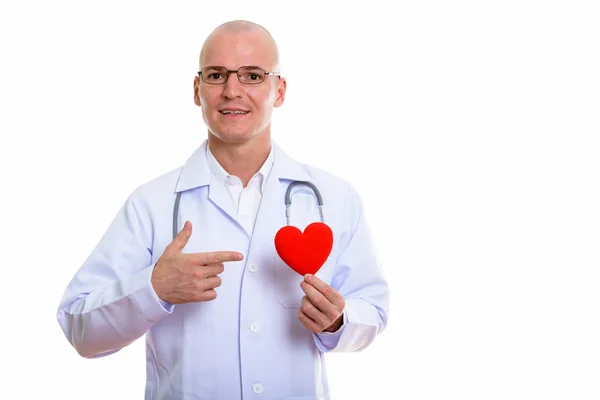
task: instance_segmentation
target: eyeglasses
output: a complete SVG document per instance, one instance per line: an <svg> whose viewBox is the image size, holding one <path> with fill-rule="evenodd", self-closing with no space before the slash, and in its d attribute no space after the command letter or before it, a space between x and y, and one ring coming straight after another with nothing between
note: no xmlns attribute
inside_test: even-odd
<svg viewBox="0 0 600 400"><path fill-rule="evenodd" d="M221 66L207 66L197 73L205 83L216 85L223 84L228 80L230 73L236 73L237 76L240 82L244 84L258 84L263 82L267 76L276 76L280 78L280 74L273 72L267 72L257 66L243 66L236 70L229 70Z"/></svg>

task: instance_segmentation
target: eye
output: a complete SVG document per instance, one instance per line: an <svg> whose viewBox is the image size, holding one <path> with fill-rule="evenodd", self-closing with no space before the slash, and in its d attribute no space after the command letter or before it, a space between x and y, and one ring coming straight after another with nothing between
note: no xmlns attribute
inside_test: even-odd
<svg viewBox="0 0 600 400"><path fill-rule="evenodd" d="M257 72L244 72L243 76L242 74L243 79L251 81L260 80L261 78L261 74Z"/></svg>
<svg viewBox="0 0 600 400"><path fill-rule="evenodd" d="M264 71L259 68L250 68L246 67L240 69L240 80L245 83L259 83L263 81L265 77Z"/></svg>
<svg viewBox="0 0 600 400"><path fill-rule="evenodd" d="M212 83L224 83L227 79L227 72L224 68L216 67L206 67L202 72L202 77L205 82Z"/></svg>

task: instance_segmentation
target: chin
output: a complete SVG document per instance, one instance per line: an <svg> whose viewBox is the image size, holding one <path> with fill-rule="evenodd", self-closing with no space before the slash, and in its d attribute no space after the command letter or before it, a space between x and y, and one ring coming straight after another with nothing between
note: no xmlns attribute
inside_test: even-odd
<svg viewBox="0 0 600 400"><path fill-rule="evenodd" d="M222 141L228 143L242 143L246 142L256 136L256 132L240 131L235 131L211 130L212 134Z"/></svg>

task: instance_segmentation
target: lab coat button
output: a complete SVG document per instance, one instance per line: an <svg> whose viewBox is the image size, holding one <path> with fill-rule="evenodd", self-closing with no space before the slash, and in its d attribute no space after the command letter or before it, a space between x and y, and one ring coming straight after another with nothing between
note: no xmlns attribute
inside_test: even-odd
<svg viewBox="0 0 600 400"><path fill-rule="evenodd" d="M255 262L251 262L248 267L248 270L251 272L256 272L258 268L257 264Z"/></svg>
<svg viewBox="0 0 600 400"><path fill-rule="evenodd" d="M259 332L260 328L259 324L257 323L252 323L250 326L250 331L255 333Z"/></svg>
<svg viewBox="0 0 600 400"><path fill-rule="evenodd" d="M253 385L252 389L254 393L259 394L263 392L263 386L259 383L257 383Z"/></svg>

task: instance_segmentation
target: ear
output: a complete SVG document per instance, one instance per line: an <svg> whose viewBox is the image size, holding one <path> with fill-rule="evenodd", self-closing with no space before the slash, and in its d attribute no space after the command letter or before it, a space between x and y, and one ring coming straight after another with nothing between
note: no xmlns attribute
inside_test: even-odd
<svg viewBox="0 0 600 400"><path fill-rule="evenodd" d="M194 102L196 105L201 107L200 99L199 94L199 86L200 82L199 79L200 79L197 75L194 79L193 88L194 86Z"/></svg>
<svg viewBox="0 0 600 400"><path fill-rule="evenodd" d="M282 105L285 99L286 90L287 86L287 82L285 78L281 77L279 80L277 88L276 97L274 104L274 107L278 107Z"/></svg>

